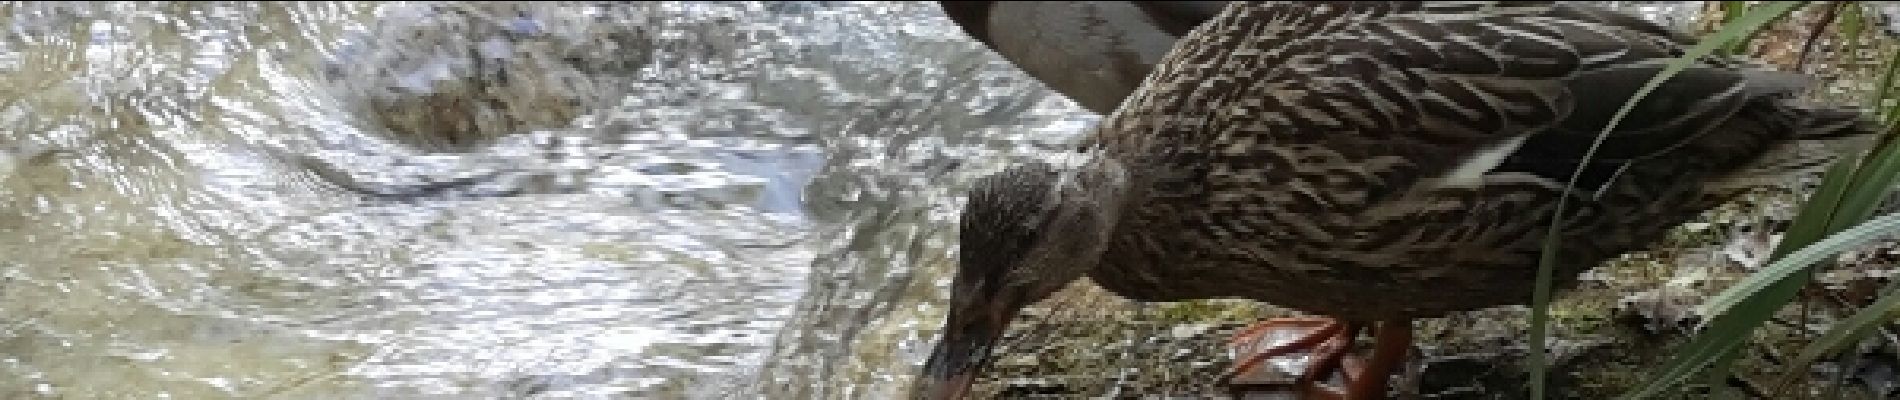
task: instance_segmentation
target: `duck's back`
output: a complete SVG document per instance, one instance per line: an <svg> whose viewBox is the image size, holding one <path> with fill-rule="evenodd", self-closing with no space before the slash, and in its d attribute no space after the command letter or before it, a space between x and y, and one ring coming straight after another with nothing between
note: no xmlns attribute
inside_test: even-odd
<svg viewBox="0 0 1900 400"><path fill-rule="evenodd" d="M1416 2L1236 3L1183 39L1127 103L1105 122L1092 143L1124 165L1138 184L1103 264L1090 277L1111 290L1141 300L1242 297L1355 319L1420 317L1527 300L1541 242L1561 190L1612 112L1692 43L1660 27L1627 15L1572 6L1517 2L1420 3ZM1800 80L1713 57L1681 73L1647 98L1611 135L1585 167L1565 217L1561 281L1609 257L1638 248L1749 184L1828 163L1827 146L1868 131L1850 112L1799 108L1790 101Z"/></svg>

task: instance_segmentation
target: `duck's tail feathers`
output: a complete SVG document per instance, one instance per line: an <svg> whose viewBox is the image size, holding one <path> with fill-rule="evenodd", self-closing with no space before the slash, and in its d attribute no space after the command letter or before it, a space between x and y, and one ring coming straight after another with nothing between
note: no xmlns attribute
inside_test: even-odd
<svg viewBox="0 0 1900 400"><path fill-rule="evenodd" d="M1731 174L1729 178L1712 184L1709 188L1719 192L1732 192L1770 186L1786 186L1795 180L1813 178L1843 158L1856 156L1870 148L1871 143L1885 128L1868 118L1858 110L1838 108L1811 108L1784 103L1780 105L1779 125L1770 129L1784 129L1788 136L1763 154L1749 167Z"/></svg>

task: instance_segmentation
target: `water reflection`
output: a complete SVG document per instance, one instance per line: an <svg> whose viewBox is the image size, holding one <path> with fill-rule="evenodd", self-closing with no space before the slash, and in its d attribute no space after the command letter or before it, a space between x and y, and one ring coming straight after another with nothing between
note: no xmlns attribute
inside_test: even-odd
<svg viewBox="0 0 1900 400"><path fill-rule="evenodd" d="M0 388L3 398L300 398L727 397L753 390L815 390L830 397L887 392L912 360L887 350L928 340L912 319L925 318L948 246L944 235L959 185L1002 157L1031 156L1069 141L1089 119L962 38L926 4L844 3L541 4L353 3L20 3L0 4L8 29L0 54L0 225Z"/></svg>

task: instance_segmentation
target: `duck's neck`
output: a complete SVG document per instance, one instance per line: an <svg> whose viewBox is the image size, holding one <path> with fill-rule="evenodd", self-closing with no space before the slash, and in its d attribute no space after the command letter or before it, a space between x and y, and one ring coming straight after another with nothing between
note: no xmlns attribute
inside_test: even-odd
<svg viewBox="0 0 1900 400"><path fill-rule="evenodd" d="M1022 277L1034 281L1035 292L1051 293L1086 274L1098 266L1110 240L1121 227L1120 221L1127 204L1131 176L1116 160L1097 158L1057 176L1049 187L1053 201L1045 212L1051 214L1041 233L1043 246L1032 256L1043 259L1031 261L1034 277Z"/></svg>

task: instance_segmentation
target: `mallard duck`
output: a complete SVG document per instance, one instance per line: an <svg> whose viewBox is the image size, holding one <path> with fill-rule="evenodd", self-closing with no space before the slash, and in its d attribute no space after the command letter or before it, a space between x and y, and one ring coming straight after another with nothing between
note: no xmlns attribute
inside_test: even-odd
<svg viewBox="0 0 1900 400"><path fill-rule="evenodd" d="M1586 161L1583 155L1614 112L1694 40L1639 18L1580 5L1545 2L1233 2L1181 39L1131 96L1096 127L1084 145L1094 156L1076 166L1020 164L976 181L961 216L961 249L942 337L923 369L919 393L934 398L959 398L988 360L991 345L1021 309L1084 276L1120 296L1151 303L1215 298L1253 299L1325 317L1261 322L1256 329L1298 329L1305 335L1238 363L1241 370L1262 358L1306 350L1318 356L1301 381L1318 397L1363 399L1383 396L1391 371L1407 356L1411 320L1528 301L1546 231L1572 172L1582 170L1562 219L1556 278L1561 286L1608 258L1643 247L1686 220L1746 190L1827 165L1839 149L1876 130L1854 110L1801 106L1794 99L1807 80L1724 56L1703 58L1650 94ZM1363 368L1338 368L1358 327L1374 327L1375 347ZM1335 372L1350 378L1342 390L1316 384Z"/></svg>
<svg viewBox="0 0 1900 400"><path fill-rule="evenodd" d="M1140 83L1180 37L1218 12L1225 1L1104 1L1100 2L1014 1L939 1L946 15L966 33L1027 73L1083 107L1098 114L1111 113Z"/></svg>

